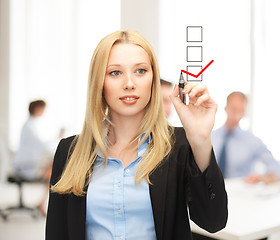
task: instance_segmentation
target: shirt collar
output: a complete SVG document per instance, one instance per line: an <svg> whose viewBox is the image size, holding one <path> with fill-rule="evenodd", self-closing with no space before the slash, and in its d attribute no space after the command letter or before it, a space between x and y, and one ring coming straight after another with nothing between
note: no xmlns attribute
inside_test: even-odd
<svg viewBox="0 0 280 240"><path fill-rule="evenodd" d="M147 138L139 147L137 151L138 151L138 157L144 154L151 140L151 134L149 134ZM138 140L138 144L142 139L144 137L145 133L143 133L140 137L139 142Z"/></svg>
<svg viewBox="0 0 280 240"><path fill-rule="evenodd" d="M225 124L223 127L223 134L224 136L228 134L228 135L232 136L237 135L241 132L242 132L242 130L238 124L229 134L226 126Z"/></svg>
<svg viewBox="0 0 280 240"><path fill-rule="evenodd" d="M146 140L139 146L137 151L138 153L138 157L139 157L144 154L148 146L151 141L151 134L149 134ZM103 131L105 137L104 141L105 147L106 145L106 139L108 131L108 124L107 120L104 124ZM104 156L100 149L99 150L97 154L98 159L104 159ZM141 141L144 136L146 132L142 133L144 134L141 134L140 139L139 137L138 143Z"/></svg>

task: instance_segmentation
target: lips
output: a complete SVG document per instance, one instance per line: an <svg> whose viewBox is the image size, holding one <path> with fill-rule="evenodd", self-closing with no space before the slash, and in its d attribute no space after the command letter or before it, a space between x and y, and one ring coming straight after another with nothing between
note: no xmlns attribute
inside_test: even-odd
<svg viewBox="0 0 280 240"><path fill-rule="evenodd" d="M119 98L123 103L128 104L134 104L138 101L139 97L134 95L128 95L124 96L120 98Z"/></svg>

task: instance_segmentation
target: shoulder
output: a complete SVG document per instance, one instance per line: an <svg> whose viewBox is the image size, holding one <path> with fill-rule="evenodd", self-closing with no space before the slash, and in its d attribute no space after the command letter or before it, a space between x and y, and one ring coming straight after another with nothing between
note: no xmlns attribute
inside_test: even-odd
<svg viewBox="0 0 280 240"><path fill-rule="evenodd" d="M213 131L211 135L213 137L217 137L222 135L225 131L224 125L223 127L221 127Z"/></svg>
<svg viewBox="0 0 280 240"><path fill-rule="evenodd" d="M34 129L34 127L35 125L33 120L29 118L22 126L21 130L23 131L21 132L32 131L30 130Z"/></svg>
<svg viewBox="0 0 280 240"><path fill-rule="evenodd" d="M62 157L67 157L69 151L72 144L75 140L77 136L72 136L70 137L61 139L59 143L55 154L55 158L59 156Z"/></svg>
<svg viewBox="0 0 280 240"><path fill-rule="evenodd" d="M240 134L247 137L252 139L256 139L261 140L259 138L255 136L252 132L248 130L244 130L240 129Z"/></svg>
<svg viewBox="0 0 280 240"><path fill-rule="evenodd" d="M78 136L72 136L70 137L61 139L56 150L53 162L53 167L51 180L51 184L55 184L57 182L61 175L64 169L64 167L66 163L69 151L72 143L76 138Z"/></svg>
<svg viewBox="0 0 280 240"><path fill-rule="evenodd" d="M244 137L243 137L246 142L246 143L250 145L252 149L256 149L258 151L262 151L267 148L265 144L260 138L256 136L250 131L244 131Z"/></svg>
<svg viewBox="0 0 280 240"><path fill-rule="evenodd" d="M256 144L257 143L261 144L262 142L262 140L253 134L251 131L247 130L240 129L238 133L238 136L241 138L250 142L252 142Z"/></svg>
<svg viewBox="0 0 280 240"><path fill-rule="evenodd" d="M56 149L62 150L66 150L68 151L72 143L77 136L78 135L74 135L66 138L61 139L58 145L58 148Z"/></svg>

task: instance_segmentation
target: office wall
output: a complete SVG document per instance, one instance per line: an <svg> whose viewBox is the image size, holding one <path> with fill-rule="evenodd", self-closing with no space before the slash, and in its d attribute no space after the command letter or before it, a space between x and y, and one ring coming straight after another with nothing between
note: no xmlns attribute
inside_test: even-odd
<svg viewBox="0 0 280 240"><path fill-rule="evenodd" d="M46 100L48 104L44 118L44 134L47 140L57 136L60 128L66 128L65 136L80 133L84 117L89 64L94 50L99 41L106 35L120 28L120 1L113 0L107 1L75 0L11 0L11 50L10 89L11 99L9 112L10 116L10 126L9 130L10 138L10 147L16 151L18 143L20 130L28 115L27 111L29 102L35 99L42 98Z"/></svg>
<svg viewBox="0 0 280 240"><path fill-rule="evenodd" d="M9 138L9 131L8 131L10 123L9 122L9 104L10 100L9 91L10 87L9 78L9 68L10 70L9 61L9 55L10 51L9 46L9 29L10 25L9 16L10 11L9 10L9 1L4 0L0 0L0 183L4 179L5 173L6 168L7 170L7 163L9 160L8 144Z"/></svg>
<svg viewBox="0 0 280 240"><path fill-rule="evenodd" d="M9 1L4 0L0 0L0 117L0 138L2 138L3 142L8 142L9 136L8 128L9 124L9 90L10 86L9 81L9 68L10 70L9 61L9 55L10 51L9 44L9 30L10 26L9 15Z"/></svg>
<svg viewBox="0 0 280 240"><path fill-rule="evenodd" d="M137 0L121 0L121 29L127 30L131 29L136 30L142 34L150 42L153 47L157 56L159 53L159 19L159 10L161 2L158 0L149 1L151 0L144 0L140 2Z"/></svg>
<svg viewBox="0 0 280 240"><path fill-rule="evenodd" d="M260 137L269 148L277 159L280 161L280 153L279 142L280 124L279 99L280 79L279 75L280 37L279 27L280 17L279 12L280 6L280 2L276 0L267 1L263 0L253 1L254 7L254 46L255 60L254 95L254 103L252 107L253 114L252 129L255 134Z"/></svg>

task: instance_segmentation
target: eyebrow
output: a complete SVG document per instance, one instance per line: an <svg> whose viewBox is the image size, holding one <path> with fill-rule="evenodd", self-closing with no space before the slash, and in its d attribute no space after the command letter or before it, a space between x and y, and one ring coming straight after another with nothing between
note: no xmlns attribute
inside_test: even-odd
<svg viewBox="0 0 280 240"><path fill-rule="evenodd" d="M108 67L112 67L117 66L118 67L122 65L116 64L112 64L107 66Z"/></svg>
<svg viewBox="0 0 280 240"><path fill-rule="evenodd" d="M112 65L108 65L107 68L110 67L119 67L122 65L118 64L110 64ZM135 66L142 65L148 65L148 63L144 62L139 63L135 64Z"/></svg>

